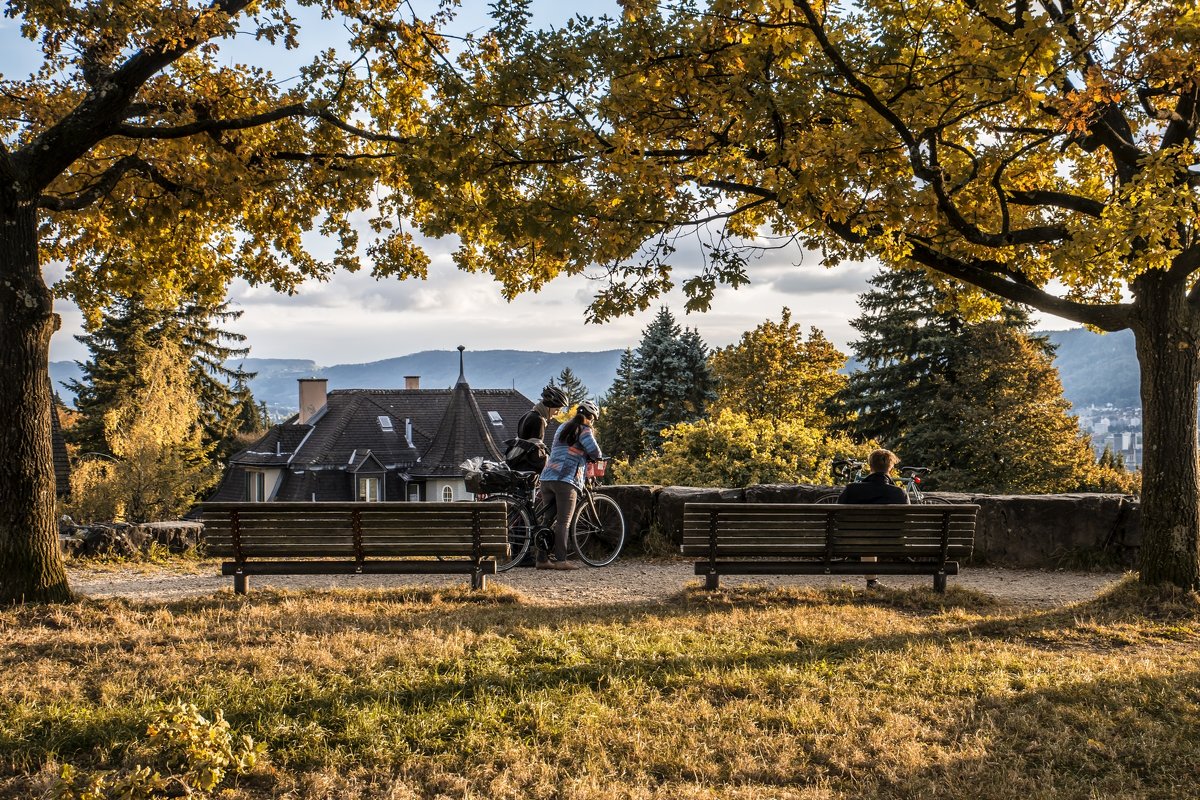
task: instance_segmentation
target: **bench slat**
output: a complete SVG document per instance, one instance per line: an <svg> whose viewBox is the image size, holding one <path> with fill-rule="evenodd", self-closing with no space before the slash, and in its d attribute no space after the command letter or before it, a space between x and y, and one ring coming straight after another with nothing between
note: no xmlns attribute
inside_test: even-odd
<svg viewBox="0 0 1200 800"><path fill-rule="evenodd" d="M293 545L267 544L244 544L241 549L244 558L297 557L320 558L356 558L354 547L322 547L318 546L300 547ZM389 556L430 557L444 556L470 558L473 550L458 545L402 544L363 546L363 557ZM508 544L493 543L481 546L481 556L508 556ZM219 547L209 550L213 555L223 557L234 557L233 547Z"/></svg>

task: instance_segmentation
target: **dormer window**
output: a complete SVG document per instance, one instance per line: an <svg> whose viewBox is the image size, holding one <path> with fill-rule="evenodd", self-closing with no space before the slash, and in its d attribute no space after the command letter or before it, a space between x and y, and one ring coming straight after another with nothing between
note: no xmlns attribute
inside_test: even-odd
<svg viewBox="0 0 1200 800"><path fill-rule="evenodd" d="M503 426L503 420L499 412L495 411L489 411L488 415L491 422L494 426Z"/></svg>
<svg viewBox="0 0 1200 800"><path fill-rule="evenodd" d="M386 415L381 415L377 417L381 430L388 433L394 432L394 429L392 421L390 417Z"/></svg>

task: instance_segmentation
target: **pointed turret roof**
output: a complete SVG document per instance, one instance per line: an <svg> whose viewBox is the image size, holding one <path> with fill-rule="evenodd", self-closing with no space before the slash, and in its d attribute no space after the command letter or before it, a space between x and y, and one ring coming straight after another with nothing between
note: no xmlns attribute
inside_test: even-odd
<svg viewBox="0 0 1200 800"><path fill-rule="evenodd" d="M492 424L484 415L465 377L463 366L463 347L459 345L460 359L460 373L445 412L428 448L421 456L421 464L434 475L443 470L457 471L458 465L469 458L482 454L490 460L504 460L499 445L492 436Z"/></svg>

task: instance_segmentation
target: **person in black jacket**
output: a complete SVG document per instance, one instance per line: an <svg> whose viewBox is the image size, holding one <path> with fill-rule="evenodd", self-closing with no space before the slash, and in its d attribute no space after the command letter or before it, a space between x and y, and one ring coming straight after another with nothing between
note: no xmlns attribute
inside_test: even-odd
<svg viewBox="0 0 1200 800"><path fill-rule="evenodd" d="M906 504L910 502L907 493L900 487L895 485L889 476L890 472L899 462L899 458L889 450L877 449L868 456L867 463L871 473L861 480L847 485L839 495L838 504ZM865 575L868 589L880 588L876 575ZM864 557L862 561L876 561L875 557Z"/></svg>
<svg viewBox="0 0 1200 800"><path fill-rule="evenodd" d="M553 385L548 385L542 391L541 400L528 412L519 419L517 425L517 438L506 442L508 449L505 456L506 463L515 470L540 472L545 466L547 451L544 439L549 419L557 414L567 403L567 397L563 390Z"/></svg>

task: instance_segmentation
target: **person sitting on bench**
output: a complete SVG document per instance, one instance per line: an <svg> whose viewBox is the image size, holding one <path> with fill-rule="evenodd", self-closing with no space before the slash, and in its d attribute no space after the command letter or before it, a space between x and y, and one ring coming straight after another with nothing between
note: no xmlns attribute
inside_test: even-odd
<svg viewBox="0 0 1200 800"><path fill-rule="evenodd" d="M861 480L847 485L840 494L837 502L841 504L906 504L910 502L907 493L901 488L895 485L889 476L890 472L899 462L899 458L891 451L884 449L877 449L868 456L867 463L871 473ZM866 585L868 589L881 588L876 575L866 575ZM875 561L875 557L863 557L863 561Z"/></svg>

